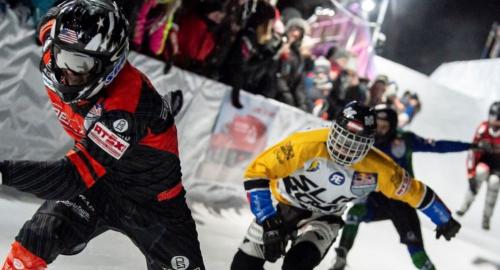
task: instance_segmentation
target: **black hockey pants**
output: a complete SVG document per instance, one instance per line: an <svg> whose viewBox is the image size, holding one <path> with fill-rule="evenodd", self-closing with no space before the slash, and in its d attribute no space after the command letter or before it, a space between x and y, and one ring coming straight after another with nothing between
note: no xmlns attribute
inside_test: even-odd
<svg viewBox="0 0 500 270"><path fill-rule="evenodd" d="M25 223L16 238L24 247L48 263L53 262L59 254L68 255L73 255L82 251L91 239L108 230L118 231L128 236L146 257L148 270L180 269L187 270L205 270L201 254L195 224L185 200L183 192L173 199L161 202L152 201L151 205L139 204L122 196L115 195L103 184L98 183L83 194L67 201L46 201L37 211L32 218Z"/></svg>

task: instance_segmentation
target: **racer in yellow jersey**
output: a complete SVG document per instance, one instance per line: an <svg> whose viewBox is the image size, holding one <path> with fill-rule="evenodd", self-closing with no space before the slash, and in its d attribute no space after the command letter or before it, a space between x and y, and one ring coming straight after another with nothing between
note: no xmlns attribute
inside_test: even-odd
<svg viewBox="0 0 500 270"><path fill-rule="evenodd" d="M255 219L251 224L244 239L235 255L231 266L231 270L262 269L265 261L274 262L284 255L282 270L311 270L318 265L335 240L339 230L343 226L342 215L350 201L366 196L373 191L378 191L391 198L405 202L427 215L436 225L436 237L444 236L448 240L455 236L461 226L452 216L448 209L431 188L410 176L407 172L379 150L373 148L376 126L376 118L373 110L353 102L346 105L331 127L299 132L295 133L262 153L246 168L244 185ZM292 241L290 249L285 252L288 241Z"/></svg>

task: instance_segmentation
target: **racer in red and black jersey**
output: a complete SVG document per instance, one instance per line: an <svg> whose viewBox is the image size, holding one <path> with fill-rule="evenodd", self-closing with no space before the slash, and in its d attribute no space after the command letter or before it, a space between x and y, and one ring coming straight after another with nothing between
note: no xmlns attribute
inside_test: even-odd
<svg viewBox="0 0 500 270"><path fill-rule="evenodd" d="M82 251L90 240L109 229L125 233L146 257L148 269L204 269L195 224L185 200L178 149L176 127L168 98L163 98L154 88L146 77L127 62L128 44L128 22L114 1L67 0L50 10L42 22L40 30L40 40L44 46L41 69L45 86L58 118L65 130L75 141L74 147L59 161L20 161L6 160L0 163L1 180L3 184L30 193L47 200L29 221L25 223L17 236L2 270L43 270L60 254L73 255Z"/></svg>
<svg viewBox="0 0 500 270"><path fill-rule="evenodd" d="M468 158L467 168L469 181L469 189L467 192L465 200L461 208L457 212L458 215L464 215L469 208L483 182L487 181L487 189L485 205L483 213L482 228L489 231L491 217L496 203L500 186L500 101L496 101L490 107L488 121L482 122L476 131L473 142L483 147L483 151L470 151Z"/></svg>

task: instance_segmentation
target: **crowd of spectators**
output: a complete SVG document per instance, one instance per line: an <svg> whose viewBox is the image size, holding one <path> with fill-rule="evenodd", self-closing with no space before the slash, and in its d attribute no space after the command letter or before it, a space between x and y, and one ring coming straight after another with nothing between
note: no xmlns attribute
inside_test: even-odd
<svg viewBox="0 0 500 270"><path fill-rule="evenodd" d="M239 89L252 93L265 96L293 106L327 120L334 119L344 105L354 100L366 105L373 106L383 103L388 104L398 111L401 127L409 123L422 107L417 95L408 90L400 95L397 83L384 75L379 75L373 81L359 76L357 70L356 56L340 47L332 46L325 55L316 55L312 53L314 45L309 36L310 26L304 17L310 15L311 11L294 4L294 1L279 1L275 6L264 0L149 0L137 1L116 0L123 8L131 24L132 31L130 36L132 49L160 60L166 63L165 73L173 65L229 85L233 88L232 95L232 102L235 107L241 107L239 100ZM15 10L21 22L27 22L31 17L34 26L51 6L56 4L62 0L0 0L0 12L8 6Z"/></svg>

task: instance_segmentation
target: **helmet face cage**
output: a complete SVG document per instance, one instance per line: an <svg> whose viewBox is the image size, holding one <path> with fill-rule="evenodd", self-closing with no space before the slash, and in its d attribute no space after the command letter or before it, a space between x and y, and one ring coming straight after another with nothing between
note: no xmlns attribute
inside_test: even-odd
<svg viewBox="0 0 500 270"><path fill-rule="evenodd" d="M357 135L344 128L336 122L333 122L329 134L327 142L327 148L330 156L334 161L340 165L347 166L351 165L359 161L365 157L375 142L374 138Z"/></svg>

